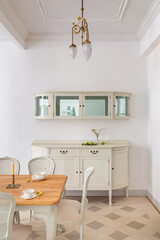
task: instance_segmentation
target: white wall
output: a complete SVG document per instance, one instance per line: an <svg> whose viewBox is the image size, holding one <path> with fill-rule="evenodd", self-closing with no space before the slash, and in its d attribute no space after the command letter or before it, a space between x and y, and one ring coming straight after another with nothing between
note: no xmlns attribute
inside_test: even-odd
<svg viewBox="0 0 160 240"><path fill-rule="evenodd" d="M117 139L127 139L130 141L129 162L130 189L147 189L147 176L146 133L146 118L147 114L146 91L146 60L139 56L139 42L95 42L93 45L93 55L88 63L82 56L82 50L79 46L77 60L72 60L68 53L68 47L69 43L63 42L49 42L36 42L28 43L28 50L19 50L9 42L0 43L0 107L1 111L0 118L0 131L1 135L0 142L0 157L7 155L12 156L20 160L22 173L27 172L27 163L31 157L31 149L30 145L34 139L90 139L95 137L90 131L91 127L100 128L106 128L102 134L102 138ZM124 91L132 93L131 110L132 116L131 120L48 120L42 121L34 119L34 102L33 93L47 91Z"/></svg>
<svg viewBox="0 0 160 240"><path fill-rule="evenodd" d="M148 189L150 193L159 204L160 207L160 110L159 112L160 106L160 99L159 101L160 93L160 44L150 55L147 59L147 76L148 88L148 108L149 106L148 115L148 151L150 162L149 164L148 175L149 184Z"/></svg>
<svg viewBox="0 0 160 240"><path fill-rule="evenodd" d="M147 144L148 166L148 181L147 179L148 185L148 196L160 211L160 120L159 122L160 116L159 110L160 106L159 100L160 90L160 12L158 12L156 17L153 21L148 30L141 40L140 45L140 53L144 56L146 56L147 62L147 89L148 105L147 128ZM157 8L156 11L159 11Z"/></svg>

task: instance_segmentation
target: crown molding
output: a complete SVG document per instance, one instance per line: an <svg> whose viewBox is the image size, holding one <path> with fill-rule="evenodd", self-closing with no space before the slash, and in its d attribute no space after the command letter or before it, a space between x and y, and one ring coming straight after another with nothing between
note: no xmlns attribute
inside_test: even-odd
<svg viewBox="0 0 160 240"><path fill-rule="evenodd" d="M123 34L125 35L106 34L92 33L91 36L90 35L92 41L138 41L137 35L135 34ZM33 41L44 40L49 41L47 40L56 41L71 41L71 36L68 34L63 34L43 33L30 33L28 37L27 41Z"/></svg>
<svg viewBox="0 0 160 240"><path fill-rule="evenodd" d="M121 21L123 17L127 7L129 0L121 0L121 2L119 8L117 12L112 18L106 19L91 19L87 18L88 23L89 22L93 21L91 22L114 22ZM36 0L38 6L40 10L40 12L42 16L44 21L46 22L50 22L59 21L59 22L66 21L73 22L76 20L74 19L68 19L70 20L66 19L55 19L54 16L50 16L48 13L44 0Z"/></svg>
<svg viewBox="0 0 160 240"><path fill-rule="evenodd" d="M15 12L13 7L9 1L7 0L1 0L0 3L0 21L3 27L3 30L8 37L13 39L20 47L25 48L25 39L26 39L28 35L28 31L25 26Z"/></svg>
<svg viewBox="0 0 160 240"><path fill-rule="evenodd" d="M151 25L154 21L157 16L160 12L160 0L153 0L153 1L149 9L143 19L141 23L137 32L137 35L139 39L142 39L143 37L146 33Z"/></svg>

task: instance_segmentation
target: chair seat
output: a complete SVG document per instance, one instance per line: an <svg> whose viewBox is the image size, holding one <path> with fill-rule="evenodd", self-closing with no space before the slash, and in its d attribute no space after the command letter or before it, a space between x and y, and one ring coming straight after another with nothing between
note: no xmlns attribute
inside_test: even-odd
<svg viewBox="0 0 160 240"><path fill-rule="evenodd" d="M12 240L27 240L30 236L32 232L32 227L28 225L14 224L13 223L12 234Z"/></svg>
<svg viewBox="0 0 160 240"><path fill-rule="evenodd" d="M73 200L65 199L61 199L57 207L58 207L57 218L57 223L60 224L67 224L75 222L80 222L80 221L82 217L80 214L81 204L80 202Z"/></svg>

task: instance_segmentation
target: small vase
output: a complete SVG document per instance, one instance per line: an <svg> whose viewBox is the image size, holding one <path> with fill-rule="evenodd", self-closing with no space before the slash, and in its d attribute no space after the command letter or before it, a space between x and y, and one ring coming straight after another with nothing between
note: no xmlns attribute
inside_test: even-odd
<svg viewBox="0 0 160 240"><path fill-rule="evenodd" d="M99 145L99 136L97 136L97 145Z"/></svg>

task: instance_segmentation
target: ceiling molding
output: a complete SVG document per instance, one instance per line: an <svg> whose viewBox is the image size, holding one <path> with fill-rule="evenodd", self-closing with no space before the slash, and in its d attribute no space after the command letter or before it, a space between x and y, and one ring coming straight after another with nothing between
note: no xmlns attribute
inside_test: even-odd
<svg viewBox="0 0 160 240"><path fill-rule="evenodd" d="M160 0L153 0L153 1L149 9L143 19L141 23L137 32L137 35L139 39L142 39L143 37L146 33L149 28L154 21L157 16L160 12Z"/></svg>
<svg viewBox="0 0 160 240"><path fill-rule="evenodd" d="M138 39L136 34L130 34L118 35L112 34L110 35L106 34L92 33L91 38L92 41L137 41ZM34 41L43 40L60 41L58 40L67 41L71 41L71 36L68 34L55 34L47 33L49 34L43 33L30 33L28 38L27 41Z"/></svg>
<svg viewBox="0 0 160 240"><path fill-rule="evenodd" d="M115 22L120 21L122 20L128 4L129 0L121 0L121 2L118 10L112 18L106 19L88 19L90 18L86 19L91 22L91 21L94 22ZM36 0L37 3L44 21L46 22L63 21L72 21L72 22L76 20L74 19L68 19L70 20L66 19L55 19L54 16L50 16L48 13L44 0Z"/></svg>
<svg viewBox="0 0 160 240"><path fill-rule="evenodd" d="M4 33L10 38L14 39L19 46L23 48L25 48L25 39L26 39L28 35L28 31L15 12L14 9L11 4L8 0L1 0L0 3L0 20Z"/></svg>

